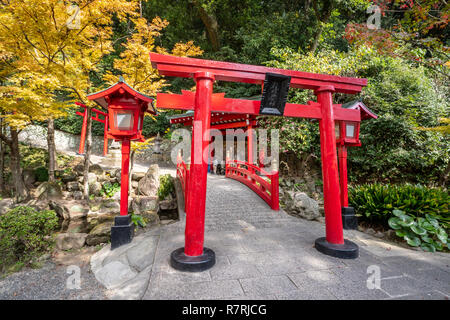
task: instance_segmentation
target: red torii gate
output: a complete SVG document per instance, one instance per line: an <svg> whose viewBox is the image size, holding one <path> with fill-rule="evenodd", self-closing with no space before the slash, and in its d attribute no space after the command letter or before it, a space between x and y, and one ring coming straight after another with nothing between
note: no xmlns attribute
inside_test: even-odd
<svg viewBox="0 0 450 320"><path fill-rule="evenodd" d="M104 124L104 139L103 152L103 156L106 156L108 152L108 139L107 135L108 129L108 114L104 112L94 108L92 110L95 114L95 116L91 116L92 120L97 121ZM87 106L84 104L79 102L75 102L75 104L85 109L83 112L76 111L76 114L83 117L83 121L80 139L79 149L78 154L83 154L84 152L86 135L87 125ZM99 115L103 115L104 119L100 119Z"/></svg>
<svg viewBox="0 0 450 320"><path fill-rule="evenodd" d="M358 254L358 246L354 243L344 239L342 222L338 164L337 159L335 129L335 120L360 121L360 111L342 108L341 105L333 105L332 94L336 92L354 94L360 92L367 83L366 79L351 78L240 64L172 56L150 53L150 58L153 68L157 69L161 75L194 78L196 85L195 95L184 92L180 95L159 93L157 97L158 108L194 110L194 120L190 171L189 176L188 213L186 218L185 247L175 250L171 255L171 265L175 268L183 270L196 271L204 270L213 266L215 262L215 256L213 250L203 247L207 172L207 164L202 155L208 146L211 112L220 112L259 115L261 102L257 101L226 98L222 95L212 95L214 80L263 84L267 73L274 73L291 77L290 88L312 89L317 97L317 102L310 102L306 105L286 103L283 116L319 119L326 233L326 237L315 240L315 248L325 254L343 258L356 258Z"/></svg>

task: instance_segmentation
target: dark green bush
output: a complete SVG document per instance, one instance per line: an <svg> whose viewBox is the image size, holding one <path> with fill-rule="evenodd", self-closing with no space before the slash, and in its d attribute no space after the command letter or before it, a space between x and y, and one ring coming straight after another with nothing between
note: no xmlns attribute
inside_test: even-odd
<svg viewBox="0 0 450 320"><path fill-rule="evenodd" d="M48 171L47 168L43 167L40 167L35 170L36 181L37 180L39 182L43 182L48 181L49 177Z"/></svg>
<svg viewBox="0 0 450 320"><path fill-rule="evenodd" d="M175 190L173 178L170 174L167 174L160 176L160 185L158 191L158 196L160 200L164 200L169 194L174 194Z"/></svg>
<svg viewBox="0 0 450 320"><path fill-rule="evenodd" d="M411 185L409 184L401 185L366 184L358 186L349 186L349 203L356 209L357 213L361 216L361 220L378 223L388 226L388 219L392 217L392 212L394 209L401 210L406 214L416 217L425 217L427 214L438 220L445 229L449 230L450 217L448 209L449 197L447 190L436 188L430 188L419 185Z"/></svg>
<svg viewBox="0 0 450 320"><path fill-rule="evenodd" d="M50 210L37 211L31 207L23 206L19 206L0 216L0 271L3 272L15 264L29 265L35 257L47 251L52 245L53 241L50 236L52 231L58 226L58 218L55 212Z"/></svg>

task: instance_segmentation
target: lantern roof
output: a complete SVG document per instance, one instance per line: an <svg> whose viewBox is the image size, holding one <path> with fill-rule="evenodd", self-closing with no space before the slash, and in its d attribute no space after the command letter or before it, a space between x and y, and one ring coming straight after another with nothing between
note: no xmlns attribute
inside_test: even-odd
<svg viewBox="0 0 450 320"><path fill-rule="evenodd" d="M118 82L109 87L105 89L89 95L86 97L90 100L92 100L100 106L106 109L108 108L108 104L105 98L106 96L110 96L112 95L121 89L137 99L143 102L148 103L149 108L148 108L147 112L154 114L156 114L156 110L151 102L155 99L134 89L125 82L121 75Z"/></svg>
<svg viewBox="0 0 450 320"><path fill-rule="evenodd" d="M369 109L363 102L359 100L355 100L344 104L343 103L342 108L359 110L361 114L361 120L373 119L377 119L379 117Z"/></svg>

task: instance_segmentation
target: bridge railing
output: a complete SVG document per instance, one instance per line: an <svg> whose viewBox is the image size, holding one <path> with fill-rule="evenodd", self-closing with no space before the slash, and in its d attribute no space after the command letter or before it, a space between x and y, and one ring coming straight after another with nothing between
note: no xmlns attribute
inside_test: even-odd
<svg viewBox="0 0 450 320"><path fill-rule="evenodd" d="M184 196L185 206L185 212L187 212L188 189L189 183L188 184L189 179L189 170L187 167L185 162L181 160L177 162L177 177L180 181Z"/></svg>
<svg viewBox="0 0 450 320"><path fill-rule="evenodd" d="M234 179L246 185L265 201L268 203L272 210L279 210L279 175L278 171L274 172L268 172L258 167L246 162L236 160L226 161L226 177Z"/></svg>

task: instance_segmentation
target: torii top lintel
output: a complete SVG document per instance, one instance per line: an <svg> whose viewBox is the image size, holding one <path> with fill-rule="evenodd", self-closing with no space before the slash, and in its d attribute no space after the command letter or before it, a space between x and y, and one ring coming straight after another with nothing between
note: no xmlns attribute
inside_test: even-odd
<svg viewBox="0 0 450 320"><path fill-rule="evenodd" d="M359 93L363 87L367 85L367 79L361 78L354 78L312 73L259 66L242 64L208 60L173 56L154 53L150 53L150 58L153 68L157 69L161 75L181 77L193 77L196 72L209 72L214 74L216 80L238 82L262 84L264 81L266 73L276 73L284 75L291 76L290 87L315 90L325 86L333 86L336 92L352 94Z"/></svg>

